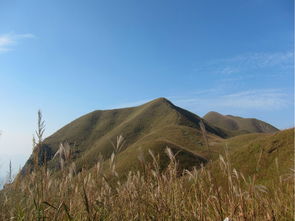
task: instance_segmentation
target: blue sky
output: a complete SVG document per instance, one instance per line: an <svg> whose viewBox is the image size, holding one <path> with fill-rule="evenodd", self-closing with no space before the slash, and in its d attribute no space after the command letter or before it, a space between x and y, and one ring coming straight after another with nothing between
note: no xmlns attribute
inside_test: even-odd
<svg viewBox="0 0 295 221"><path fill-rule="evenodd" d="M43 111L49 135L65 124L85 113L98 109L104 109L136 105L158 97L166 97L176 104L202 116L207 112L213 110L223 113L262 119L282 129L293 126L294 79L293 74L293 0L257 0L253 1L237 0L190 0L184 1L168 0L136 0L74 1L0 0L0 129L2 133L0 140L0 159L20 155L24 161L31 151L31 141L36 123L36 113L39 108Z"/></svg>

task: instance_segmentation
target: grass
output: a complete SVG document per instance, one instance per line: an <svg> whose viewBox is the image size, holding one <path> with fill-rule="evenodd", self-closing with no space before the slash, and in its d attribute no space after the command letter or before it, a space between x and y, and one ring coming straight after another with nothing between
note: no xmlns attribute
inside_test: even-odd
<svg viewBox="0 0 295 221"><path fill-rule="evenodd" d="M230 140L228 145L232 153L231 160L234 166L245 174L253 174L257 173L257 179L259 179L263 182L267 182L275 177L275 174L282 174L286 173L287 168L293 168L294 164L294 129L289 129L273 134L264 134L251 140L248 135L248 142L244 145L237 148L237 144L241 138L244 139L243 136L239 139L235 140L235 139ZM256 163L248 163L250 162L258 162ZM242 144L241 140L239 144Z"/></svg>
<svg viewBox="0 0 295 221"><path fill-rule="evenodd" d="M232 220L292 220L294 216L294 163L293 152L294 130L290 129L273 134L247 134L226 139L222 138L225 133L205 122L200 129L200 119L196 115L174 106L168 100L160 99L135 108L97 112L86 115L68 125L44 141L42 137L45 125L40 112L38 116L37 140L34 144L32 168L24 174L20 173L12 183L6 186L0 193L0 220L142 220L224 220L228 218ZM61 143L55 145L59 138Z"/></svg>
<svg viewBox="0 0 295 221"><path fill-rule="evenodd" d="M17 180L3 191L1 193L0 220L7 220L215 220L222 220L228 217L232 220L293 220L294 203L293 190L294 184L293 175L290 170L289 177L274 176L272 185L264 186L258 183L253 175L247 178L240 172L233 168L226 154L217 161L220 172L218 179L225 181L220 185L215 174L205 167L198 169L179 171L179 166L172 150L166 149L169 165L161 173L157 155L149 153L154 160L151 164L144 164L144 173L137 171L130 171L124 181L120 180L116 170L116 156L110 161L108 165L99 163L90 171L82 171L75 178L64 172L61 178L56 178L53 174L40 168L21 180ZM109 166L113 170L107 176L103 171L103 166Z"/></svg>

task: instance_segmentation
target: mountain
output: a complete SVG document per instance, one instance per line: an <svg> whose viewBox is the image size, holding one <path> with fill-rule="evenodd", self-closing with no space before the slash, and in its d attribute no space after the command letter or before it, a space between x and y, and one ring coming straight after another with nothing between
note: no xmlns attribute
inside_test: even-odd
<svg viewBox="0 0 295 221"><path fill-rule="evenodd" d="M106 160L110 158L113 151L112 142L115 143L116 138L121 135L125 138L125 143L116 157L117 161L117 167L119 171L127 171L131 168L139 166L138 156L142 155L149 160L148 153L149 149L163 157L163 163L162 167L165 167L165 147L170 147L174 153L182 153L177 155L178 159L186 169L194 166L198 166L207 162L208 158L208 150L199 125L201 118L190 112L174 105L165 98L159 98L157 99L136 107L108 110L100 110L92 112L81 117L68 124L46 139L44 141L43 149L45 149L47 154L48 166L53 169L58 169L59 165L57 158L52 159L57 150L60 143L67 141L71 147L73 158L78 170L92 168L101 156ZM228 136L224 131L206 122L204 124L209 141L213 142ZM32 163L32 156L25 165L26 170Z"/></svg>
<svg viewBox="0 0 295 221"><path fill-rule="evenodd" d="M51 170L59 171L59 157L53 158L58 150L60 143L68 142L72 153L72 161L76 163L77 171L90 169L103 157L105 165L109 160L114 150L113 145L121 134L124 139L124 141L116 155L116 166L118 173L125 174L131 169L137 169L141 166L138 158L143 158L147 161L151 160L149 150L160 156L160 167L164 169L168 162L167 156L165 152L166 147L171 148L172 152L176 154L180 167L188 169L193 167L197 167L208 162L217 159L220 153L223 153L223 147L226 143L231 141L230 137L241 134L250 133L261 133L254 136L262 137L263 133L272 133L279 130L261 120L230 116L230 115L225 116L215 112L208 113L203 119L196 115L173 104L168 100L164 98L159 98L136 107L108 110L97 110L83 116L71 122L44 140L42 149L46 151L48 166ZM31 155L24 168L23 173L32 166L33 159ZM205 130L205 139L200 124L202 120ZM242 141L248 143L253 137L250 138ZM236 144L237 146L241 146L242 142Z"/></svg>
<svg viewBox="0 0 295 221"><path fill-rule="evenodd" d="M257 133L243 132L247 134L237 135L242 130L236 121L230 129L221 129L192 113L176 106L166 99L160 98L136 107L92 112L73 121L43 141L41 155L47 158L46 164L27 176L18 175L13 183L5 185L0 192L0 220L9 220L13 217L18 217L22 220L39 220L54 216L56 220L202 220L209 215L210 220L222 219L226 216L238 220L242 216L248 220L292 220L294 198L291 193L294 188L294 128L273 133ZM59 144L64 142L64 149L72 151L72 158L64 164L66 170L60 170L59 156L54 158L60 151ZM31 171L32 155L24 167L23 172ZM177 163L168 164L173 157L165 147L169 147L176 159ZM73 161L76 165L78 174L74 176L71 170ZM193 217L199 210L203 215ZM119 148L114 148L116 143L120 143ZM231 213L224 213L224 211L235 211ZM41 165L43 157L39 157ZM199 170L191 170L194 166ZM149 154L150 149L154 155ZM170 216L177 213L176 217ZM115 149L116 155L112 154Z"/></svg>
<svg viewBox="0 0 295 221"><path fill-rule="evenodd" d="M263 121L253 118L244 118L236 116L228 115L223 115L219 113L215 112L211 112L207 113L203 118L208 122L211 124L223 129L227 131L233 135L249 133L273 133L279 131L278 129L271 125Z"/></svg>

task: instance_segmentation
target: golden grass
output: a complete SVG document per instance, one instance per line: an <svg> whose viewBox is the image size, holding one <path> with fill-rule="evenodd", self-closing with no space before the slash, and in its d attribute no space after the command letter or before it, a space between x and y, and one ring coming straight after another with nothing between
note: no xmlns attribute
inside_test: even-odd
<svg viewBox="0 0 295 221"><path fill-rule="evenodd" d="M226 150L224 156L220 155L218 160L214 162L214 167L209 166L191 170L182 170L183 162L179 164L173 147L165 149L169 160L167 167L162 168L161 155L148 151L152 161L146 161L141 152L137 153L141 170L128 171L128 175L124 176L120 173L116 164L124 144L123 136L118 136L116 141L113 145L114 151L109 160L104 161L102 155L96 159L96 165L88 170L83 170L76 174L74 161L71 156L71 151L68 143L62 143L55 156L59 155L60 161L60 172L52 172L47 168L46 151L42 150L42 135L44 131L44 124L41 113L38 113L38 127L37 134L38 142L34 144L34 167L25 175L19 174L13 183L7 185L0 193L0 220L15 220L19 221L36 220L40 221L51 220L75 220L79 221L106 220L195 220L205 221L228 220L242 221L261 220L265 221L284 220L294 220L294 170L290 170L289 174L279 174L278 162L276 159L277 173L272 173L272 179L263 186L257 178L257 173L247 176L233 167L229 154ZM263 155L261 150L258 156L256 167L256 171L260 170ZM272 139L279 139L282 135L278 134ZM269 148L266 142L265 147Z"/></svg>
<svg viewBox="0 0 295 221"><path fill-rule="evenodd" d="M130 171L125 180L120 179L116 172L115 161L115 154L110 161L111 175L106 176L103 172L103 164L101 159L91 171L83 171L73 178L68 169L64 170L62 176L58 178L41 167L25 177L16 179L14 183L8 186L0 195L0 220L127 220L224 220L227 216L231 220L293 220L294 203L293 188L294 184L293 175L294 171L290 171L289 177L274 177L273 184L267 187L257 184L254 176L247 179L241 173L233 168L226 155L219 158L219 168L221 172L218 177L224 181L221 186L214 173L204 167L200 169L179 171L175 157L168 147L166 151L171 162L164 172L160 172L157 156L151 154L154 161L150 164L144 164L144 172Z"/></svg>

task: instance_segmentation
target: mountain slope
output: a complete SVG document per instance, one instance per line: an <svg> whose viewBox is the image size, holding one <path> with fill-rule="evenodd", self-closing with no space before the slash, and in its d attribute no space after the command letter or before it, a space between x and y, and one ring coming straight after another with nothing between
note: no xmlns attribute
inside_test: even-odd
<svg viewBox="0 0 295 221"><path fill-rule="evenodd" d="M240 135L224 140L215 147L217 149L223 149L222 154L227 150L229 158L228 160L233 168L243 173L246 178L255 174L258 181L266 185L276 177L280 176L284 177L293 176L292 171L294 168L294 128L290 129L284 130L272 134L268 133L257 133ZM220 174L218 170L218 161L214 161L209 167L216 174Z"/></svg>
<svg viewBox="0 0 295 221"><path fill-rule="evenodd" d="M160 98L140 106L129 108L100 111L95 111L85 115L75 120L59 130L44 141L44 145L47 149L48 157L48 166L53 169L58 169L58 159L51 159L56 152L60 143L66 141L69 143L73 154L73 159L79 171L83 168L88 169L94 166L101 154L104 159L109 159L113 151L111 141L115 141L116 137L122 134L126 138L126 142L118 156L118 158L126 159L124 164L124 159L120 164L123 169L128 169L130 165L135 165L138 163L137 156L139 147L146 155L148 149L152 149L156 152L163 156L165 147L170 146L177 152L179 151L190 157L191 161L186 162L187 166L197 166L201 163L205 162L207 148L203 139L199 124L201 118L194 114L185 110L175 106L171 102L164 98ZM221 139L227 135L224 131L205 122L205 127L210 141ZM32 163L32 157L27 163L26 168Z"/></svg>
<svg viewBox="0 0 295 221"><path fill-rule="evenodd" d="M185 110L175 106L166 99L161 98L137 107L103 111L94 111L70 123L45 140L42 149L46 151L48 159L47 167L36 168L34 173L24 176L18 175L12 184L7 184L0 193L0 212L1 220L8 220L12 217L18 217L22 220L38 220L53 216L58 220L87 220L159 220L174 219L171 215L177 212L176 220L204 220L209 213L211 220L223 219L227 215L231 220L243 218L249 220L283 220L292 220L294 210L292 192L294 188L294 128L274 133L251 133L229 137L227 133L204 120L209 146L205 144L203 134L199 125L201 118ZM68 168L60 172L57 158L52 159L60 143L67 140L73 153L73 160L77 164L79 174L74 177ZM120 133L126 138L126 142L114 157L110 154L114 151L111 143ZM170 148L179 164L169 164L166 146ZM30 169L31 157L23 170ZM198 171L189 169L206 165ZM191 214L199 214L200 210L202 215L194 218ZM153 156L149 155L149 150L153 152Z"/></svg>
<svg viewBox="0 0 295 221"><path fill-rule="evenodd" d="M278 129L271 125L263 121L257 119L251 118L244 118L236 116L228 115L223 115L219 113L215 112L209 112L203 117L205 120L213 125L231 132L233 136L234 135L248 133L273 133L279 131Z"/></svg>

